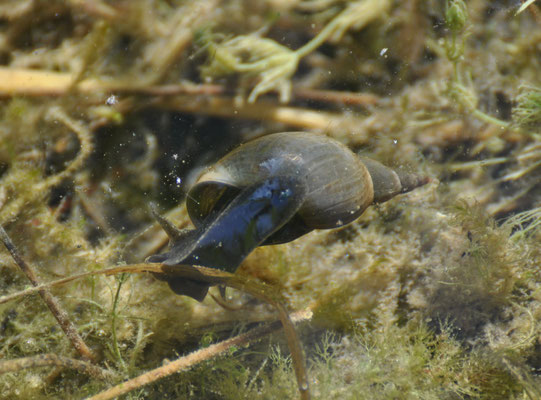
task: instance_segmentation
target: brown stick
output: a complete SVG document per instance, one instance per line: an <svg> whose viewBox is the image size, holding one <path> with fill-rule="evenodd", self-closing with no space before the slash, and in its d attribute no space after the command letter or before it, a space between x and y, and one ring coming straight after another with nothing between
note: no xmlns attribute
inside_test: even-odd
<svg viewBox="0 0 541 400"><path fill-rule="evenodd" d="M202 362L218 356L226 352L234 346L246 346L280 328L280 322L277 321L254 329L248 332L215 344L182 357L165 365L150 371L120 384L89 398L88 400L106 400L114 398L178 372L187 370ZM312 315L311 310L303 310L305 311L296 312L291 315L291 321L298 322L310 319Z"/></svg>
<svg viewBox="0 0 541 400"><path fill-rule="evenodd" d="M358 132L358 136L366 136L361 133L364 119L353 116L345 116L339 113L320 111L303 108L278 105L274 102L261 100L253 104L247 103L239 104L232 98L224 96L205 97L180 96L164 99L151 104L184 112L231 118L236 118L262 120L277 122L304 129L315 129L323 131L331 131L337 129Z"/></svg>
<svg viewBox="0 0 541 400"><path fill-rule="evenodd" d="M376 105L381 100L378 96L368 93L359 93L342 91L324 90L305 88L297 87L293 89L293 95L297 98L301 98L323 102L344 104L351 105Z"/></svg>
<svg viewBox="0 0 541 400"><path fill-rule="evenodd" d="M47 289L40 289L38 292L42 298L68 338L83 358L94 361L95 357L90 349L85 343L78 333L76 328L70 320L67 314L62 308L54 296ZM26 263L19 254L17 249L4 229L0 225L0 238L16 263L29 280L34 287L38 286L39 282L31 266Z"/></svg>
<svg viewBox="0 0 541 400"><path fill-rule="evenodd" d="M97 271L93 271L74 275L57 280L45 283L8 295L0 297L0 304L1 304L38 292L42 290L60 286L73 281L86 277L98 275L104 275L108 276L128 272L132 273L153 272L159 273L163 272L159 265L145 264L133 264L133 265L117 267Z"/></svg>
<svg viewBox="0 0 541 400"><path fill-rule="evenodd" d="M50 353L48 354L42 354L34 356L8 360L0 361L0 374L11 372L16 372L23 369L43 367L51 366L77 370L94 378L102 380L113 378L114 374L107 370L98 367L88 362L83 361L61 356Z"/></svg>
<svg viewBox="0 0 541 400"><path fill-rule="evenodd" d="M20 69L0 67L0 96L15 96L19 95L36 96L61 96L67 94L75 82L75 74L42 70ZM156 96L173 96L181 94L195 94L210 95L220 94L224 92L223 86L207 84L197 84L186 82L175 85L138 85L130 82L103 80L92 78L88 78L77 83L76 90L82 93L104 92L105 93L116 92L129 94L134 93L146 94Z"/></svg>

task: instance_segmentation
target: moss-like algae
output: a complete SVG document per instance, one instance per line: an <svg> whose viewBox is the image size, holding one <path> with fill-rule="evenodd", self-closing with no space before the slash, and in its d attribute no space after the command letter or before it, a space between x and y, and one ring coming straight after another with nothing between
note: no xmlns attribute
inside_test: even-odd
<svg viewBox="0 0 541 400"><path fill-rule="evenodd" d="M256 250L238 270L280 288L293 310L311 306L316 318L301 330L313 397L324 399L500 399L539 398L541 291L539 229L540 180L539 119L539 11L535 2L517 16L507 11L513 2L411 1L387 3L359 27L353 11L374 3L369 1L302 1L70 2L37 0L0 4L0 71L47 71L61 74L33 80L34 86L1 80L0 167L0 221L43 282L124 262L137 262L164 246L163 234L154 226L137 236L152 223L145 207L151 199L166 207L178 202L199 168L222 155L237 142L272 131L313 128L306 109L330 113L352 124L319 123L325 132L378 159L432 176L430 185L369 210L358 221L339 230L313 232L292 243ZM39 368L0 374L0 399L82 398L160 365L164 362L275 317L270 307L236 291L228 290L228 302L241 310L223 310L210 299L200 303L176 295L149 275L128 276L121 287L114 277L94 277L53 289L102 367L110 368L117 377L105 383L67 369ZM295 377L279 334L249 350L236 349L225 356L133 392L129 398L291 398L297 395ZM38 295L0 305L0 361L46 353L78 357ZM3 249L0 253L0 287L4 295L29 286ZM240 100L248 90L270 115L249 114L258 122L237 119L245 104ZM277 52L284 56L309 43L317 43L292 63L266 63L259 60ZM215 71L217 50L233 52L234 63L254 67ZM264 93L278 90L292 109L284 108ZM213 39L192 43L195 32L208 32L212 25ZM178 224L188 224L185 209L174 210ZM279 116L287 111L295 114L287 126ZM253 45L267 44L267 52L254 53ZM286 73L273 76L273 68L288 66ZM174 107L163 99L173 95L179 99ZM203 83L211 77L220 87Z"/></svg>

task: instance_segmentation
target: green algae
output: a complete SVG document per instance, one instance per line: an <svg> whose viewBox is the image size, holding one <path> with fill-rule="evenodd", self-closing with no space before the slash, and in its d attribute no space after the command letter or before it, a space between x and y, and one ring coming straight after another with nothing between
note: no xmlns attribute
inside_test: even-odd
<svg viewBox="0 0 541 400"><path fill-rule="evenodd" d="M244 100L278 102L266 92L278 91L300 115L303 108L357 117L362 124L340 133L330 123L325 133L338 137L365 154L433 177L430 185L369 210L354 224L335 231L315 231L293 243L256 250L238 271L279 287L292 310L312 307L315 320L300 330L314 399L518 399L539 397L541 290L539 232L540 173L539 128L539 20L528 9L514 16L511 2L452 1L392 2L362 27L343 19L353 8L370 5L369 1L239 2L202 2L215 10L204 14L193 1L94 2L25 1L18 8L0 5L0 60L5 68L46 70L74 74L73 87L62 94L3 94L0 130L0 221L43 281L146 258L150 251L137 239L147 234L159 244L148 247L156 252L165 244L145 207L151 199L166 208L180 201L190 179L190 171L216 160L236 143L258 134L293 129L280 121L240 121L233 115L207 115L204 100L209 94L204 80L211 77L241 107ZM113 277L88 278L54 290L82 336L99 357L99 365L116 373L116 378L105 383L68 370L28 369L0 375L0 398L83 398L177 357L276 317L270 308L237 291L228 290L228 303L243 307L238 311L224 310L208 299L201 304L174 294L152 276L134 274L121 283ZM249 349L234 349L227 355L133 392L129 398L291 398L297 395L295 378L281 334ZM0 305L0 361L46 353L77 356L38 295ZM160 98L184 80L200 85L187 101L202 106L193 112L160 107ZM4 250L0 251L0 287L5 295L29 286ZM290 55L323 33L332 33L292 63L259 61L272 54ZM301 88L342 92L341 102L299 97ZM344 92L374 94L375 102L352 104ZM219 50L232 52L234 65L225 72ZM79 89L87 79L99 79L104 84L91 92ZM193 41L190 36L212 26L212 39ZM188 224L186 213L177 209L177 224ZM269 52L252 53L263 44ZM260 69L238 69L238 63Z"/></svg>

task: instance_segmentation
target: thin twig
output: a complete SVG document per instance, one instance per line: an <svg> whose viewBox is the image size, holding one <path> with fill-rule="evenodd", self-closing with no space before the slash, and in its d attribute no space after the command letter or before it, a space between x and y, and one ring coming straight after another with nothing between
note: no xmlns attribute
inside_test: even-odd
<svg viewBox="0 0 541 400"><path fill-rule="evenodd" d="M51 71L0 67L0 96L15 96L19 95L34 96L61 96L67 94L75 81L76 75L72 73L57 72ZM94 78L88 78L77 83L76 90L81 93L94 93L98 92L111 93L136 93L160 96L169 96L181 94L219 94L224 93L224 88L218 85L208 84L196 84L189 82L184 82L174 85L151 85L118 80L102 80Z"/></svg>
<svg viewBox="0 0 541 400"><path fill-rule="evenodd" d="M8 295L0 297L0 304L6 303L15 299L33 294L41 290L61 286L72 281L91 276L100 275L104 275L106 276L118 274L126 272L154 272L158 273L163 272L159 266L152 264L132 264L132 265L116 267L102 270L94 271L73 275L68 277L42 284Z"/></svg>
<svg viewBox="0 0 541 400"><path fill-rule="evenodd" d="M335 103L349 105L367 105L374 106L380 101L380 97L370 93L360 93L343 91L325 90L297 87L292 89L294 97L330 103Z"/></svg>
<svg viewBox="0 0 541 400"><path fill-rule="evenodd" d="M226 352L234 346L246 346L273 332L277 331L280 327L281 323L278 321L255 328L248 332L196 351L160 367L143 374L135 378L122 383L98 394L87 400L108 400L142 387L172 374L187 370L202 362L216 357ZM291 321L298 322L309 320L313 314L310 310L304 310L291 314Z"/></svg>
<svg viewBox="0 0 541 400"><path fill-rule="evenodd" d="M76 328L69 319L68 315L62 308L54 296L47 289L39 289L38 292L70 341L80 354L86 359L95 361L95 357L90 349L85 343L78 333ZM27 277L33 286L39 286L39 282L31 266L25 262L18 252L17 249L4 229L0 225L0 239L10 253L16 263Z"/></svg>
<svg viewBox="0 0 541 400"><path fill-rule="evenodd" d="M303 129L315 129L328 132L335 130L342 130L348 132L355 132L358 141L362 141L366 136L362 129L366 119L358 117L331 112L319 111L298 107L282 106L270 101L260 101L253 103L238 104L233 98L222 96L207 97L179 96L177 97L158 100L153 105L185 112L231 118L253 119L276 122Z"/></svg>
<svg viewBox="0 0 541 400"><path fill-rule="evenodd" d="M114 373L91 364L91 363L66 357L60 356L56 354L49 353L29 357L0 361L0 374L11 372L16 372L23 369L45 367L54 366L69 369L73 369L97 379L104 380L114 378Z"/></svg>
<svg viewBox="0 0 541 400"><path fill-rule="evenodd" d="M113 339L112 347L118 363L125 372L127 369L126 364L123 359L118 345L117 326L118 311L117 310L120 293L122 285L125 281L128 276L124 274L120 274L118 278L117 287L114 297L113 301L113 305L111 315L111 327Z"/></svg>
<svg viewBox="0 0 541 400"><path fill-rule="evenodd" d="M105 269L77 274L57 280L49 282L8 295L0 297L0 304L44 290L65 285L67 283L87 277L99 275L110 276L125 273L152 273L173 275L190 279L200 280L211 285L216 285L223 284L243 291L243 285L258 285L259 290L265 290L266 285L258 282L252 278L240 275L236 275L216 269L198 266L180 265L172 267L167 267L154 263L139 263L119 266Z"/></svg>
<svg viewBox="0 0 541 400"><path fill-rule="evenodd" d="M118 92L127 93L133 92L134 93L156 96L175 96L185 94L190 95L214 95L225 94L227 91L224 86L215 84L196 84L188 81L177 84L155 85L145 86L135 86L131 85L131 88L128 86L116 88Z"/></svg>

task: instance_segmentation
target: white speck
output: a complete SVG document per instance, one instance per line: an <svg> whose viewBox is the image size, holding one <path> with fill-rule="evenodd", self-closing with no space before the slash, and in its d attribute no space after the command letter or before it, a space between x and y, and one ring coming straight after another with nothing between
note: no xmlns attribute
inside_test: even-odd
<svg viewBox="0 0 541 400"><path fill-rule="evenodd" d="M26 380L25 384L33 389L41 387L43 385L43 381L41 377L39 375L29 374L25 377L27 379Z"/></svg>
<svg viewBox="0 0 541 400"><path fill-rule="evenodd" d="M224 244L220 241L217 246L218 247L222 247L223 245Z"/></svg>
<svg viewBox="0 0 541 400"><path fill-rule="evenodd" d="M291 195L292 194L290 189L286 189L281 191L280 190L279 198L282 199L286 199L290 197Z"/></svg>
<svg viewBox="0 0 541 400"><path fill-rule="evenodd" d="M384 56L388 50L388 48L383 48L380 52L380 56Z"/></svg>
<svg viewBox="0 0 541 400"><path fill-rule="evenodd" d="M108 105L114 105L118 103L118 100L116 96L114 95L112 95L107 98L106 103Z"/></svg>
<svg viewBox="0 0 541 400"><path fill-rule="evenodd" d="M269 175L272 175L272 173L278 170L278 169L282 164L280 159L276 158L268 158L261 162L259 165L260 168L265 170L268 171Z"/></svg>
<svg viewBox="0 0 541 400"><path fill-rule="evenodd" d="M180 186L181 182L182 184L182 179L180 177L176 177L175 183L176 181L177 186Z"/></svg>
<svg viewBox="0 0 541 400"><path fill-rule="evenodd" d="M113 190L112 189L108 184L104 183L101 184L103 185L101 185L104 191L111 195L113 194Z"/></svg>
<svg viewBox="0 0 541 400"><path fill-rule="evenodd" d="M173 154L172 156L174 160L177 160L178 158L178 154Z"/></svg>
<svg viewBox="0 0 541 400"><path fill-rule="evenodd" d="M398 140L397 139L393 139L393 144L397 144L398 142Z"/></svg>

